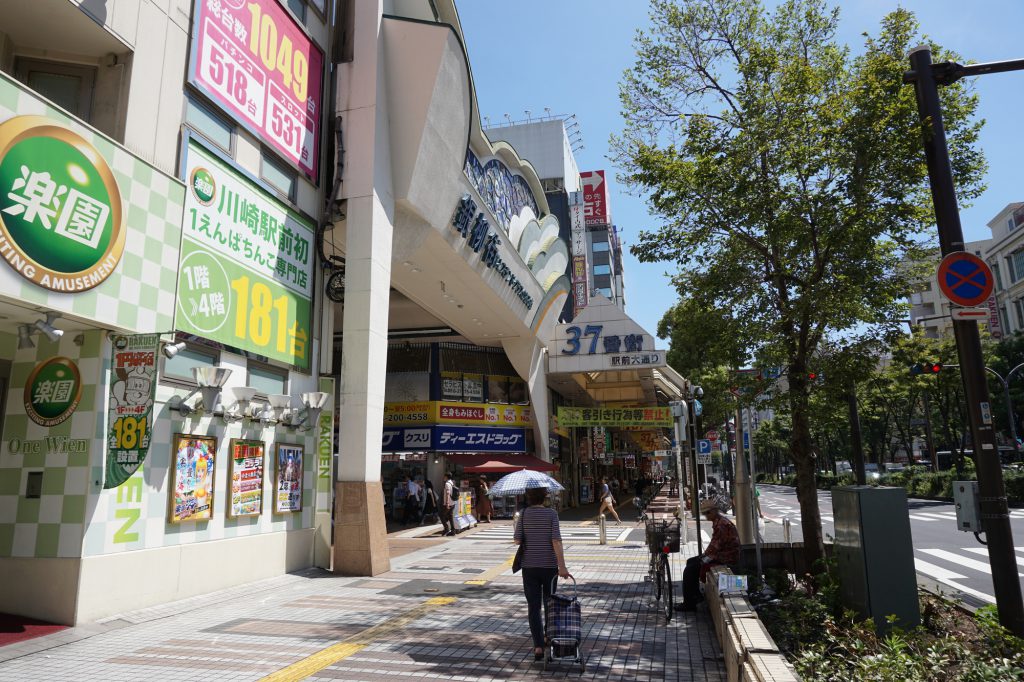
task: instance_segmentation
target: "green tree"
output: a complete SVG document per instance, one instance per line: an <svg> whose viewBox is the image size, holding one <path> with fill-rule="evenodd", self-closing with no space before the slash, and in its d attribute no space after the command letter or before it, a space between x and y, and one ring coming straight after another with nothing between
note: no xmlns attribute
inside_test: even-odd
<svg viewBox="0 0 1024 682"><path fill-rule="evenodd" d="M902 315L898 301L909 288L909 272L899 264L914 259L932 212L913 90L902 85L909 48L923 41L912 13L898 9L884 18L877 37L866 37L863 53L855 57L835 39L839 13L820 0L788 0L769 11L756 0L651 0L652 28L635 36L636 62L619 84L625 129L613 142L626 180L647 195L661 226L641 233L633 251L644 262L669 261L680 266L674 281L680 296L706 310L728 311L749 354L762 366L784 366L788 376L791 452L797 471L803 535L811 561L824 556L815 482L808 368L822 339L838 333L876 333L877 328L895 326ZM966 202L979 194L984 161L975 147L980 124L973 117L977 102L963 83L942 89L946 127L961 200ZM933 45L939 60L952 55Z"/></svg>

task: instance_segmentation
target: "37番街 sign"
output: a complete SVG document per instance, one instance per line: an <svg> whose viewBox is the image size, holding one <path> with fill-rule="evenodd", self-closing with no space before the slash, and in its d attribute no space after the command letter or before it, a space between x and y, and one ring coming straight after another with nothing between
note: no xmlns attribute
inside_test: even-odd
<svg viewBox="0 0 1024 682"><path fill-rule="evenodd" d="M186 174L187 187L177 297L177 329L303 368L308 367L312 341L310 335L313 277L314 222L275 199L272 195L221 158L190 139L187 149Z"/></svg>
<svg viewBox="0 0 1024 682"><path fill-rule="evenodd" d="M44 288L59 292L81 292L97 286L113 273L124 251L125 235L121 195L112 171L97 149L79 135L41 116L17 116L0 124L0 256L21 276Z"/></svg>

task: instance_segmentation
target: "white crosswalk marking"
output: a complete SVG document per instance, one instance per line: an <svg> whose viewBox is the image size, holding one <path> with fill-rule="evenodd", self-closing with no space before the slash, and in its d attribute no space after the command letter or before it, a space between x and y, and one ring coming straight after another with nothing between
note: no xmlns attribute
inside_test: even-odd
<svg viewBox="0 0 1024 682"><path fill-rule="evenodd" d="M970 548L964 548L965 551L983 556L988 557L988 549L981 547L972 547ZM1017 548L1018 555L1015 557L1018 565L1024 567L1024 556L1020 555L1024 552L1024 548Z"/></svg>
<svg viewBox="0 0 1024 682"><path fill-rule="evenodd" d="M961 567L969 568L986 574L991 576L991 568L988 563L964 557L955 553L941 549L921 549L920 551L935 557L949 561ZM1018 574L1020 578L1024 575Z"/></svg>
<svg viewBox="0 0 1024 682"><path fill-rule="evenodd" d="M471 535L473 540L482 540L508 542L513 541L513 530L511 525L501 525L492 527L482 527ZM561 524L560 529L563 540L598 540L600 533L599 526L576 526ZM624 541L633 528L625 525L620 527L611 526L607 528L607 538L611 541Z"/></svg>
<svg viewBox="0 0 1024 682"><path fill-rule="evenodd" d="M966 577L957 573L915 557L915 565L917 572L929 577L938 582L948 585L957 589L964 593L972 595L990 603L995 603L995 599L991 595L959 584L953 581L960 580L966 580Z"/></svg>

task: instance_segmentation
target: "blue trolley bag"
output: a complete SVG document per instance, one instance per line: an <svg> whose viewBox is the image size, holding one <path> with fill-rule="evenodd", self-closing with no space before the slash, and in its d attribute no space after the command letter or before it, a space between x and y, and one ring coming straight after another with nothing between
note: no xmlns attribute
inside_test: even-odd
<svg viewBox="0 0 1024 682"><path fill-rule="evenodd" d="M581 617L581 606L577 595L576 582L573 577L573 592L572 597L554 593L553 588L545 602L545 622L547 649L544 661L544 670L553 662L569 662L578 666L581 673L586 672L585 660L581 651L582 634ZM554 589L556 578L551 581Z"/></svg>

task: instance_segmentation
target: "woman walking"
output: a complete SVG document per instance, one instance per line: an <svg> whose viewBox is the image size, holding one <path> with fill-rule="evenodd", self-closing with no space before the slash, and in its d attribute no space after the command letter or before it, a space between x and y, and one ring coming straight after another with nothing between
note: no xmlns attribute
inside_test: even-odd
<svg viewBox="0 0 1024 682"><path fill-rule="evenodd" d="M544 623L541 616L541 609L547 596L557 589L557 577L571 578L565 564L557 511L543 505L548 491L543 488L528 488L526 492L527 507L522 513L514 535L515 544L523 546L522 567L524 591L528 606L529 624L533 640L535 660L543 660L545 640L544 635Z"/></svg>
<svg viewBox="0 0 1024 682"><path fill-rule="evenodd" d="M475 491L477 502L477 509L479 520L484 523L491 523L491 518L493 511L493 506L488 494L489 488L487 482L486 476L481 475L479 478L475 487Z"/></svg>
<svg viewBox="0 0 1024 682"><path fill-rule="evenodd" d="M614 506L614 498L610 489L606 477L600 478L601 486L599 493L601 503L598 513L598 517L607 510L614 516L617 524L622 524Z"/></svg>
<svg viewBox="0 0 1024 682"><path fill-rule="evenodd" d="M433 488L433 483L429 480L424 480L424 505L421 520L421 525L425 522L426 518L432 516L435 520L439 521L438 502L436 494Z"/></svg>

